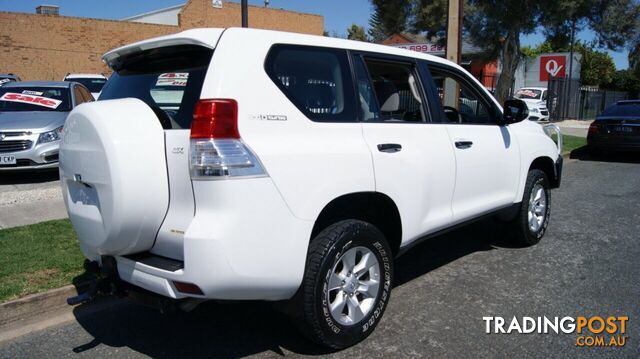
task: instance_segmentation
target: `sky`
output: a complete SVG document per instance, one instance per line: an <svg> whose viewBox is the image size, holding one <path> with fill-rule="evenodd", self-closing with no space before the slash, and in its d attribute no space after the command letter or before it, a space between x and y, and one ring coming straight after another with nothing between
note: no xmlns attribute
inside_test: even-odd
<svg viewBox="0 0 640 359"><path fill-rule="evenodd" d="M61 15L110 19L120 19L146 12L183 3L187 0L0 0L0 11L26 12L31 13L35 12L35 7L43 3L60 6ZM325 30L342 36L346 35L346 30L352 23L367 27L371 11L371 5L369 0L270 0L270 7L323 15L325 23ZM618 69L628 68L627 50L620 52L610 52ZM545 40L541 33L521 37L522 45L536 45ZM578 39L589 41L593 39L594 35L591 31L582 31L576 35ZM264 5L264 0L248 0L251 5Z"/></svg>

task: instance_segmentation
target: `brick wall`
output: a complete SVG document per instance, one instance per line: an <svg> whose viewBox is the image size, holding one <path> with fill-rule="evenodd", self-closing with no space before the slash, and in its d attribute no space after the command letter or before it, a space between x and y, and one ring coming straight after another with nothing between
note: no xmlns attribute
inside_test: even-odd
<svg viewBox="0 0 640 359"><path fill-rule="evenodd" d="M278 9L253 6L248 6L248 15L249 27L311 34L318 35L323 35L323 16L295 12ZM205 27L237 27L241 26L241 9L239 3L224 2L223 9L213 8L210 0L189 0L179 15L180 22L180 26L184 28Z"/></svg>
<svg viewBox="0 0 640 359"><path fill-rule="evenodd" d="M196 27L221 27L240 26L240 5L233 3L225 2L223 9L213 9L210 0L190 0L180 15L180 26L160 25L72 17L0 12L0 73L10 72L18 75L24 80L61 80L68 72L83 73L110 73L109 69L102 63L101 56L109 50L126 44L157 36L169 34ZM323 31L323 20L321 16L250 6L249 11L249 26L253 27L322 35Z"/></svg>

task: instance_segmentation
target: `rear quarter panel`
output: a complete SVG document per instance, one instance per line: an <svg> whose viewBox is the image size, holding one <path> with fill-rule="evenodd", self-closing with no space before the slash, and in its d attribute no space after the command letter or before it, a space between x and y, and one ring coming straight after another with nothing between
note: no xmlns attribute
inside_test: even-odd
<svg viewBox="0 0 640 359"><path fill-rule="evenodd" d="M248 32L231 28L222 35L214 53L202 92L201 98L232 98L237 100L239 109L238 118L239 131L243 140L257 155L294 215L303 220L315 220L324 206L335 198L348 193L375 190L373 166L370 152L363 139L361 125L357 123L321 123L311 121L293 105L267 75L264 64L271 45L279 43L317 46L312 37L303 38L295 34L265 31ZM275 115L287 120L267 120L264 116Z"/></svg>

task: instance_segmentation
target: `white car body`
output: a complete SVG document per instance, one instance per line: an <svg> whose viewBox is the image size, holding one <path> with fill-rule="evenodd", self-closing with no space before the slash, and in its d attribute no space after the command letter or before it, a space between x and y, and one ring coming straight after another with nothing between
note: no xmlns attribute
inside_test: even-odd
<svg viewBox="0 0 640 359"><path fill-rule="evenodd" d="M301 286L310 239L321 215L338 199L356 194L377 196L393 204L400 219L401 230L392 246L398 254L425 236L521 202L528 172L535 164L551 166L550 178L560 155L558 147L539 125L526 120L506 126L432 123L336 123L311 121L283 94L265 71L265 60L276 43L365 52L441 65L464 75L491 100L496 109L503 110L481 84L459 66L440 58L392 47L340 39L252 29L197 29L136 43L110 51L103 58L111 66L128 53L167 46L192 45L214 50L199 99L235 99L238 104L237 122L242 144L258 158L252 163L265 170L256 175L201 180L190 177L190 129L163 130L149 106L137 99L104 100L79 107L70 115L64 129L60 170L65 202L86 258L97 261L113 255L121 280L169 298L280 300L291 298ZM196 284L202 294L184 293L177 289L176 282ZM378 144L402 144L402 151L388 153L379 151ZM149 256L179 264L175 270L153 264ZM458 149L453 143L464 138L475 143L471 149Z"/></svg>
<svg viewBox="0 0 640 359"><path fill-rule="evenodd" d="M107 80L106 76L102 74L80 73L71 73L66 75L63 81L79 81L77 80L89 81L93 79L100 80ZM100 95L100 91L92 91L91 94L96 101Z"/></svg>
<svg viewBox="0 0 640 359"><path fill-rule="evenodd" d="M515 97L525 102L529 110L529 115L528 119L532 121L549 121L549 111L547 108L547 101L548 89L544 87L525 87L516 91ZM522 91L533 91L540 94L535 98L531 98L519 97L518 94Z"/></svg>

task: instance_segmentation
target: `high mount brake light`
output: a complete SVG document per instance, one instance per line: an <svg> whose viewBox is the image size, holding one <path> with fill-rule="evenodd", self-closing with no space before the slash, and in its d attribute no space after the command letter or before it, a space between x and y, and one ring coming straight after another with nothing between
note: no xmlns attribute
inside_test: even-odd
<svg viewBox="0 0 640 359"><path fill-rule="evenodd" d="M266 174L260 162L250 149L241 141L238 129L238 103L232 99L208 99L198 101L195 105L191 130L190 163L191 179L198 180L215 179L246 176L262 176Z"/></svg>

